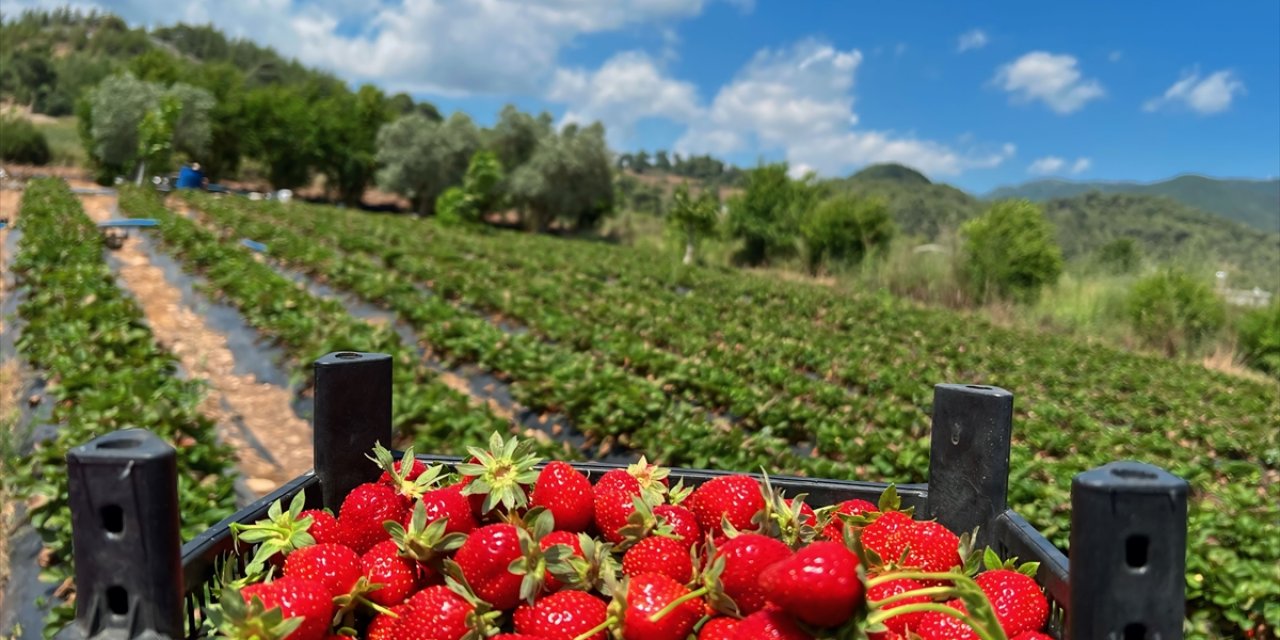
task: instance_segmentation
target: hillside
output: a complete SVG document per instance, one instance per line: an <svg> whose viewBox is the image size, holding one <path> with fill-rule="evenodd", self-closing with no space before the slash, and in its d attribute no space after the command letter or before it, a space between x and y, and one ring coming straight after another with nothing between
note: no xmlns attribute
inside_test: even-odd
<svg viewBox="0 0 1280 640"><path fill-rule="evenodd" d="M934 183L915 170L896 164L871 165L846 179L829 181L828 185L835 190L843 190L854 194L879 197L887 202L901 231L928 240L937 239L941 233L957 230L964 221L979 214L983 204L971 195L950 185Z"/></svg>
<svg viewBox="0 0 1280 640"><path fill-rule="evenodd" d="M1011 187L1003 187L986 194L985 198L990 200L1018 197L1039 201L1082 195L1091 191L1166 196L1184 205L1197 208L1265 231L1280 232L1280 179L1266 180L1246 180L1218 179L1195 175L1184 175L1172 179L1153 183L1119 182L1079 182L1056 179L1038 180Z"/></svg>

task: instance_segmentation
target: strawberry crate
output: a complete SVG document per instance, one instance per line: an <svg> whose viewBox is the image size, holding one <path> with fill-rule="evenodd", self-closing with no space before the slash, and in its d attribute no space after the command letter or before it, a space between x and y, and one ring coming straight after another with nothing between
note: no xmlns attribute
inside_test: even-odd
<svg viewBox="0 0 1280 640"><path fill-rule="evenodd" d="M345 495L358 484L375 480L380 471L364 457L378 443L391 444L391 358L381 353L335 352L315 361L314 468L184 544L180 539L174 450L143 429L106 434L67 453L76 573L76 622L59 637L90 638L205 638L200 622L223 565L245 560L235 555L231 525L264 519L271 504L305 492L306 508L328 507L336 513ZM905 507L914 507L918 517L933 518L954 532L978 531L977 546L992 546L1002 556L1040 563L1036 577L1052 604L1049 632L1062 640L1182 638L1187 508L1187 482L1155 466L1129 461L1114 462L1076 475L1072 483L1071 549L1078 550L1069 558L1006 504L1014 397L1008 391L991 386L939 384L934 391L929 483L895 485ZM889 485L885 483L769 475L772 485L790 495L805 493L809 504L819 507L857 498L875 502ZM673 467L670 478L693 486L730 472ZM617 465L586 462L573 465L593 480ZM424 462L451 464L461 459L419 454Z"/></svg>

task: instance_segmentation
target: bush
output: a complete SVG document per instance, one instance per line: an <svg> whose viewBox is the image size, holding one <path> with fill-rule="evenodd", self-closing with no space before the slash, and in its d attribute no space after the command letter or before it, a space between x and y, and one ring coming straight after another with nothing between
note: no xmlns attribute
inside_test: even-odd
<svg viewBox="0 0 1280 640"><path fill-rule="evenodd" d="M1240 348L1248 365L1280 379L1280 298L1268 306L1251 311L1243 316L1238 322L1237 331Z"/></svg>
<svg viewBox="0 0 1280 640"><path fill-rule="evenodd" d="M1114 239L1098 249L1097 260L1099 264L1107 273L1118 274L1132 273L1137 267L1141 259L1140 251L1137 244L1132 238L1123 237Z"/></svg>
<svg viewBox="0 0 1280 640"><path fill-rule="evenodd" d="M0 160L19 164L44 165L51 160L51 152L46 137L29 121L19 116L0 116Z"/></svg>
<svg viewBox="0 0 1280 640"><path fill-rule="evenodd" d="M807 248L807 262L811 273L816 273L818 268L824 261L844 265L858 265L873 249L886 247L894 234L895 228L887 206L882 200L855 197L851 195L838 195L822 202L801 224L801 233Z"/></svg>
<svg viewBox="0 0 1280 640"><path fill-rule="evenodd" d="M1162 349L1171 357L1191 350L1207 337L1221 328L1225 319L1225 306L1209 285L1182 272L1170 269L1146 277L1135 283L1128 297L1128 314L1136 332L1149 346Z"/></svg>
<svg viewBox="0 0 1280 640"><path fill-rule="evenodd" d="M968 222L963 226L965 267L966 278L975 299L982 300L993 296L1027 302L1036 300L1043 286L1056 282L1063 269L1062 253L1054 238L1054 231L1039 206L1026 200L1008 200L996 203L983 215Z"/></svg>

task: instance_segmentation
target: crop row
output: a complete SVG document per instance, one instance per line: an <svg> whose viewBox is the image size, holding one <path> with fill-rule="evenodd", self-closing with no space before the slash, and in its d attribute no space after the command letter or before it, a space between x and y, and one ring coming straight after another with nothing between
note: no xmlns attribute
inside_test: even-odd
<svg viewBox="0 0 1280 640"><path fill-rule="evenodd" d="M14 466L17 488L30 499L29 520L42 537L46 578L60 583L72 574L71 533L65 454L67 450L116 429L144 428L176 445L183 536L191 537L234 511L233 451L216 442L215 425L197 409L205 393L200 382L178 378L176 359L154 340L135 301L120 290L103 258L100 234L63 181L40 179L26 185L20 211L22 234L14 269L27 296L17 311L24 322L17 346L20 356L46 380L45 400L53 406L51 419L58 432L51 440L39 441L26 459ZM70 612L68 607L55 608L50 626L58 627Z"/></svg>
<svg viewBox="0 0 1280 640"><path fill-rule="evenodd" d="M749 380L741 387L724 385L720 397L771 388L776 406L823 407L826 396L809 392L807 373L859 392L848 398L862 424L833 425L861 445L864 432L920 443L931 383L944 380L999 384L1020 396L1011 497L1031 520L1063 547L1070 476L1109 459L1134 458L1160 464L1190 480L1197 490L1191 517L1192 542L1212 550L1190 558L1189 589L1198 630L1280 620L1280 587L1280 542L1267 532L1280 515L1278 486L1280 403L1272 386L1228 378L1192 367L1048 336L1004 330L947 312L918 308L876 296L844 294L822 287L674 267L655 253L508 233L482 234L455 231L416 219L368 215L325 208L243 203L236 207L258 212L249 219L293 226L314 243L338 247L429 284L440 295L524 323L542 335L616 363L669 353L671 367L658 381L712 407L718 394L705 391L723 371ZM907 445L878 458L875 473L897 478L922 474L924 466ZM786 424L759 412L759 426L778 434L836 433L808 423L815 415L796 412ZM701 362L714 371L694 381L679 377L686 362ZM817 440L824 455L843 455L828 437ZM633 443L648 452L651 443L633 437Z"/></svg>

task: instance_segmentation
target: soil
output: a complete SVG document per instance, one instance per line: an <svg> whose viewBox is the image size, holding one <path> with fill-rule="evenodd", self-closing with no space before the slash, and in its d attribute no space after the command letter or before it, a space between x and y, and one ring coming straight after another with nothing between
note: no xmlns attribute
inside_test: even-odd
<svg viewBox="0 0 1280 640"><path fill-rule="evenodd" d="M16 408L19 404L22 386L17 361L0 359L0 431L0 441L7 441L12 435L9 430L16 425ZM9 496L2 483L0 483L0 610L4 607L5 582L10 574L8 541L15 525L16 503ZM0 219L7 218L10 226L16 222L21 194L20 190L0 189ZM7 295L9 265L14 257L5 252L0 258L0 301ZM0 230L0 251L3 251L10 232L8 227ZM10 459L0 459L0 476L7 476ZM6 330L6 317L0 312L0 334Z"/></svg>
<svg viewBox="0 0 1280 640"><path fill-rule="evenodd" d="M207 415L217 421L221 438L235 448L247 488L260 497L312 468L311 427L293 412L291 392L285 387L260 382L254 375L235 372L235 361L225 336L209 327L202 316L183 303L180 291L166 280L161 269L151 264L146 254L134 243L127 240L114 255L121 262L120 279L139 302L148 323L157 340L176 356L189 377L208 381L209 389L201 409ZM115 196L92 196L82 197L85 210L96 222L117 216ZM237 424L249 433L247 438Z"/></svg>

